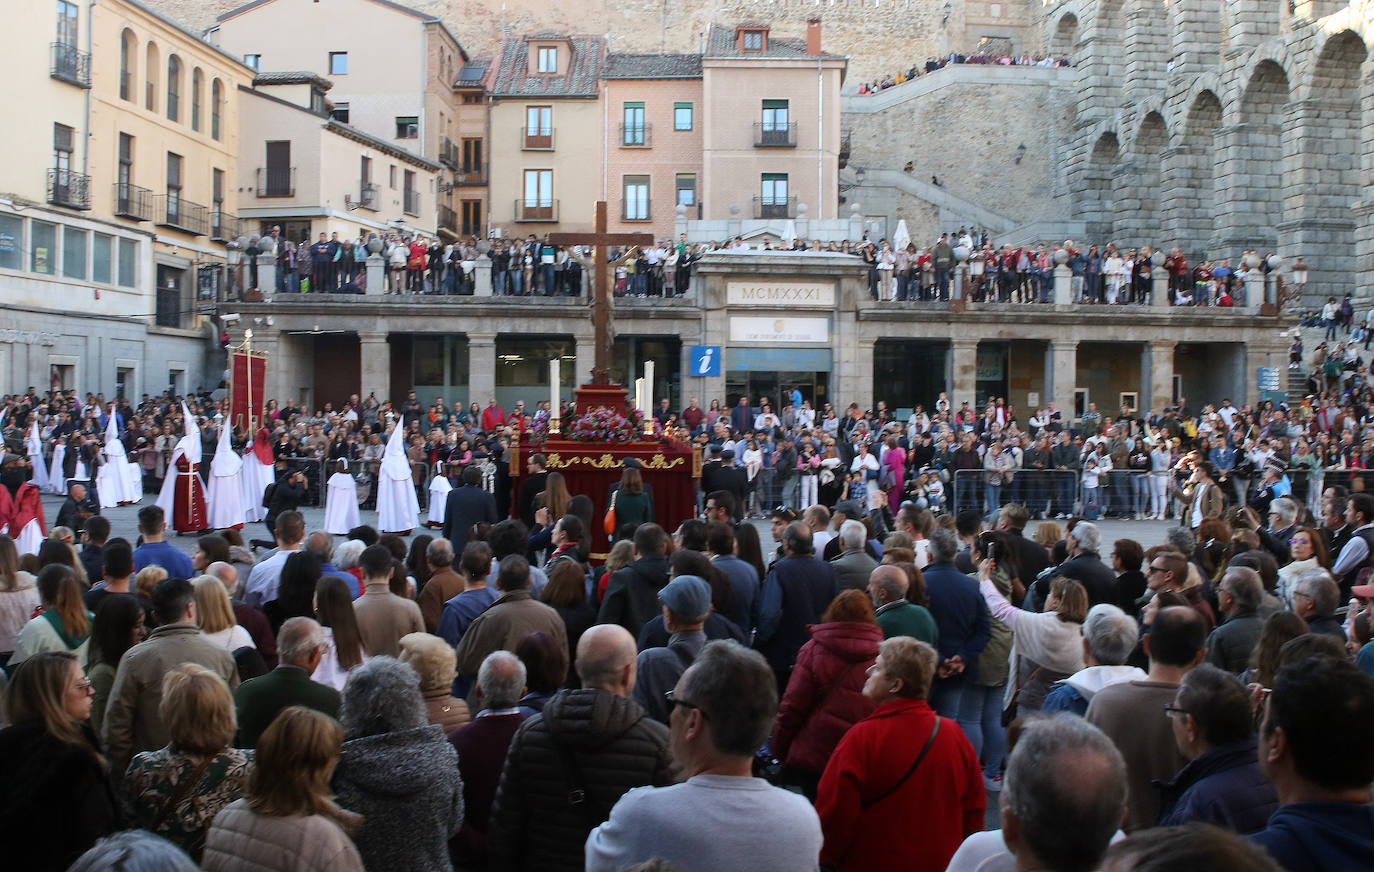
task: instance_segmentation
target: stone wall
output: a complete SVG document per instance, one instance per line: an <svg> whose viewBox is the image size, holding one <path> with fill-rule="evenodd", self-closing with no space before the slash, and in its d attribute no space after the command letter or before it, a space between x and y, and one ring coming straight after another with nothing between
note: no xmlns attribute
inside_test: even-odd
<svg viewBox="0 0 1374 872"><path fill-rule="evenodd" d="M1041 43L1032 23L1032 5L1022 0L952 0L950 13L944 13L945 0L650 0L562 0L557 4L540 0L408 0L407 6L438 16L452 30L472 57L488 57L496 50L505 27L515 34L549 31L608 34L612 52L689 52L698 50L709 23L731 25L747 21L771 22L775 35L804 39L807 18L821 17L824 29L823 45L827 53L850 56L849 83L853 85L899 72L930 57L951 51L972 52L982 37L1009 37L1016 51L1037 52ZM242 5L240 0L146 0L148 5L197 33L214 25L216 16Z"/></svg>

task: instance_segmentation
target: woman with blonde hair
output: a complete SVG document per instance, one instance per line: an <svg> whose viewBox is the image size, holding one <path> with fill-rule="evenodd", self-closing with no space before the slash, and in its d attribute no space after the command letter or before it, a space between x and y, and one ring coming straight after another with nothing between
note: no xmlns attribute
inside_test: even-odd
<svg viewBox="0 0 1374 872"><path fill-rule="evenodd" d="M179 846L199 863L204 848L206 835L214 818L221 810L242 796L247 786L254 751L230 748L237 728L233 697L226 683L217 674L195 663L185 663L169 671L163 679L159 718L168 730L171 742L160 750L136 754L125 775L125 788L133 825L157 834Z"/></svg>
<svg viewBox="0 0 1374 872"><path fill-rule="evenodd" d="M26 623L18 635L11 665L42 652L53 651L74 653L80 662L85 662L93 617L85 607L82 597L82 590L71 567L59 564L50 564L40 571L36 582L44 611Z"/></svg>
<svg viewBox="0 0 1374 872"><path fill-rule="evenodd" d="M140 597L151 600L152 594L158 583L169 577L167 570L160 566L150 565L137 572L134 579L134 586L137 593Z"/></svg>
<svg viewBox="0 0 1374 872"><path fill-rule="evenodd" d="M13 540L7 535L0 533L0 667L5 666L12 657L16 647L18 635L41 602L33 575L19 569L19 557Z"/></svg>
<svg viewBox="0 0 1374 872"><path fill-rule="evenodd" d="M626 539L615 543L610 550L597 585L596 599L599 603L603 597L610 578L614 573L634 562L634 546L631 540Z"/></svg>
<svg viewBox="0 0 1374 872"><path fill-rule="evenodd" d="M196 621L202 636L219 647L232 653L243 647L255 647L251 634L237 623L227 592L218 578L203 574L193 581Z"/></svg>
<svg viewBox="0 0 1374 872"><path fill-rule="evenodd" d="M280 713L259 739L254 764L248 779L247 797L236 800L216 815L206 838L203 867L206 872L366 872L351 836L361 825L360 817L335 805L329 783L339 760L344 731L333 718L302 706L290 706Z"/></svg>
<svg viewBox="0 0 1374 872"><path fill-rule="evenodd" d="M14 669L5 698L5 712L12 726L0 731L0 784L5 785L0 800L0 837L7 869L62 872L99 838L121 828L119 812L105 762L99 756L97 739L87 723L91 706L91 689L73 653L49 651L35 654Z"/></svg>
<svg viewBox="0 0 1374 872"><path fill-rule="evenodd" d="M440 637L426 633L405 634L399 641L401 662L408 664L420 676L420 689L428 711L428 723L440 725L446 734L468 722L472 718L467 704L451 696L451 688L456 675L456 663L453 647Z"/></svg>

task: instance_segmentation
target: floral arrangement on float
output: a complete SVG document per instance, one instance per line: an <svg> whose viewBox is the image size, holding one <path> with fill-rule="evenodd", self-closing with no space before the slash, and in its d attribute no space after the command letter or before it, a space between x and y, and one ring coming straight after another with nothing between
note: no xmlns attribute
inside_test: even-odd
<svg viewBox="0 0 1374 872"><path fill-rule="evenodd" d="M560 431L554 437L574 442L621 444L640 442L660 442L665 440L665 434L660 422L645 415L639 409L631 408L627 415L606 407L599 407L583 413L576 413L561 422ZM546 442L550 437L548 415L535 421L532 431L533 441ZM646 430L646 421L652 422L652 432Z"/></svg>

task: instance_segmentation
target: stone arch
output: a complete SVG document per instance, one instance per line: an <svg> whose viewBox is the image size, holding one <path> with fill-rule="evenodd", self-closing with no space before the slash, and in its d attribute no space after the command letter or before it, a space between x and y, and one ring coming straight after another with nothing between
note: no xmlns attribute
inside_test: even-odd
<svg viewBox="0 0 1374 872"><path fill-rule="evenodd" d="M1181 121L1176 124L1173 145L1165 151L1162 162L1161 209L1163 216L1161 246L1177 245L1185 251L1191 260L1204 260L1213 223L1213 208L1215 201L1215 146L1223 115L1223 104L1213 89L1203 89L1194 94Z"/></svg>
<svg viewBox="0 0 1374 872"><path fill-rule="evenodd" d="M1088 238L1104 243L1111 237L1113 230L1113 216L1115 209L1115 183L1117 167L1120 161L1120 147L1116 131L1104 130L1094 141L1089 156L1084 178L1085 197L1082 210Z"/></svg>
<svg viewBox="0 0 1374 872"><path fill-rule="evenodd" d="M1164 118L1159 111L1148 111L1144 115L1133 139L1128 157L1117 176L1118 193L1114 203L1118 219L1116 223L1115 235L1117 243L1136 247L1159 243L1162 170L1161 163L1163 150L1168 146L1169 134Z"/></svg>
<svg viewBox="0 0 1374 872"><path fill-rule="evenodd" d="M1362 72L1368 53L1364 40L1352 30L1343 30L1329 37L1317 51L1308 76L1303 99L1286 115L1283 136L1285 163L1284 211L1280 237L1286 243L1284 256L1300 254L1312 265L1308 287L1327 288L1321 293L1350 290L1355 265L1354 246L1363 131L1361 97Z"/></svg>
<svg viewBox="0 0 1374 872"><path fill-rule="evenodd" d="M138 39L130 28L124 28L120 37L120 78L118 84L118 92L121 99L129 101L137 101L139 97L137 86L138 54Z"/></svg>
<svg viewBox="0 0 1374 872"><path fill-rule="evenodd" d="M1076 44L1079 38L1079 21L1077 15L1072 12L1067 12L1058 19L1050 39L1049 48L1050 54L1054 56L1072 56Z"/></svg>
<svg viewBox="0 0 1374 872"><path fill-rule="evenodd" d="M1289 76L1276 60L1265 58L1254 64L1240 94L1236 124L1228 125L1219 144L1223 170L1217 182L1223 208L1219 213L1216 240L1224 256L1234 256L1247 249L1271 249L1278 243L1276 225L1280 222L1283 208L1284 163L1281 136L1291 92Z"/></svg>

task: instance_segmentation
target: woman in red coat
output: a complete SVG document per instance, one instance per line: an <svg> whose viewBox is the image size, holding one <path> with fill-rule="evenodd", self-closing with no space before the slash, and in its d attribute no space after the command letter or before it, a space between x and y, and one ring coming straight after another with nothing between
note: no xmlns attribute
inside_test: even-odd
<svg viewBox="0 0 1374 872"><path fill-rule="evenodd" d="M800 650L779 709L770 744L773 753L785 763L780 777L784 783L800 787L805 795L814 802L819 778L838 742L852 726L873 712L877 705L862 694L868 668L875 660L883 636L866 593L849 589L838 596L822 616L822 623L809 627L812 637Z"/></svg>
<svg viewBox="0 0 1374 872"><path fill-rule="evenodd" d="M942 872L965 837L983 829L986 797L977 755L955 721L937 717L926 701L936 667L937 653L928 644L901 635L884 641L864 687L864 695L880 705L874 713L850 729L837 747L820 781L816 806L825 838L819 861L840 871Z"/></svg>

